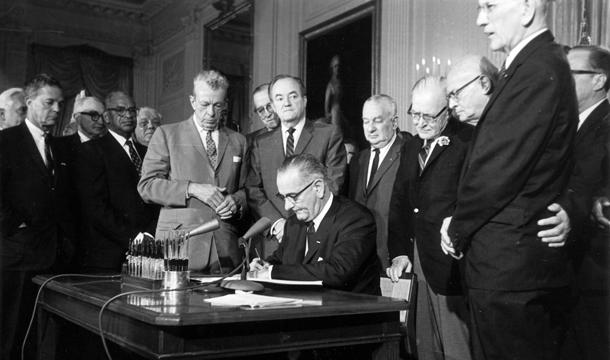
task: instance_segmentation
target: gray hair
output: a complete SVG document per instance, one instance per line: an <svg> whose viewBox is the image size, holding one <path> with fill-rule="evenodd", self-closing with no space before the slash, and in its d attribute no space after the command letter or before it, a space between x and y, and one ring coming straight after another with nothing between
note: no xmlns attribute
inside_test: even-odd
<svg viewBox="0 0 610 360"><path fill-rule="evenodd" d="M193 96L195 96L195 84L199 81L203 81L214 90L223 89L221 90L227 91L228 87L229 87L229 83L226 77L219 72L215 70L203 70L198 73L195 77L193 83L194 84L193 89Z"/></svg>
<svg viewBox="0 0 610 360"><path fill-rule="evenodd" d="M327 170L325 165L313 155L304 153L302 154L294 155L287 158L282 164L278 170L278 174L284 173L291 169L296 169L308 183L317 179L321 179L328 183Z"/></svg>
<svg viewBox="0 0 610 360"><path fill-rule="evenodd" d="M25 91L21 88L10 88L0 94L0 108L5 109L5 111L8 107L7 105L13 96L19 94L25 96Z"/></svg>
<svg viewBox="0 0 610 360"><path fill-rule="evenodd" d="M385 107L391 115L391 117L393 117L397 115L397 107L396 103L394 99L388 95L382 94L377 94L368 98L364 103L371 102Z"/></svg>
<svg viewBox="0 0 610 360"><path fill-rule="evenodd" d="M138 117L139 119L140 115L149 114L157 118L161 121L162 121L162 115L156 110L152 108L148 107L141 107L138 114Z"/></svg>

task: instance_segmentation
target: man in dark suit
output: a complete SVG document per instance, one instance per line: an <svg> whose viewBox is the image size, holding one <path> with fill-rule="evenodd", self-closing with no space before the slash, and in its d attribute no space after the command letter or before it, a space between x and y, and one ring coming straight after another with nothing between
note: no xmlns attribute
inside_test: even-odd
<svg viewBox="0 0 610 360"><path fill-rule="evenodd" d="M251 147L254 139L259 135L273 130L279 126L280 121L272 106L269 96L269 84L262 84L253 91L253 97L254 111L265 127L245 135L248 143L248 147Z"/></svg>
<svg viewBox="0 0 610 360"><path fill-rule="evenodd" d="M390 199L388 241L389 254L393 264L386 272L393 281L398 281L403 272L410 272L412 266L419 282L416 318L417 353L419 359L470 359L469 316L462 290L458 260L444 255L439 242L439 232L444 218L451 214L457 201L457 191L461 169L467 153L474 127L449 116L447 105L445 79L433 76L428 76L419 80L413 87L411 108L409 114L413 119L418 135L404 144Z"/></svg>
<svg viewBox="0 0 610 360"><path fill-rule="evenodd" d="M301 154L287 158L278 170L277 179L278 192L277 197L283 199L286 209L292 211L296 214L288 219L285 226L283 239L277 250L263 262L257 258L251 264L251 277L264 278L311 281L322 280L325 287L339 290L380 295L379 276L380 266L375 249L375 221L369 210L356 202L340 196L334 196L328 186L327 168L311 154Z"/></svg>
<svg viewBox="0 0 610 360"><path fill-rule="evenodd" d="M584 180L577 183L585 185L577 188L570 183L578 197L579 205L585 209L584 224L573 224L575 240L572 251L576 253L575 260L576 277L575 286L578 296L575 307L570 316L570 320L580 359L595 359L610 358L610 310L610 259L609 227L601 227L589 217L589 213L593 206L593 198L604 191L604 187L608 186L610 179L603 171L607 154L604 147L610 133L610 105L607 96L610 85L610 52L597 46L576 46L568 54L568 59L575 82L578 100L579 122L574 145L574 158L576 169L573 175Z"/></svg>
<svg viewBox="0 0 610 360"><path fill-rule="evenodd" d="M247 144L244 136L219 124L222 110L225 105L229 83L223 75L213 70L200 71L194 80L193 93L190 99L194 113L192 117L180 123L165 125L158 128L152 137L144 163L144 172L137 189L145 201L163 206L156 232L156 238L170 238L175 230L188 231L206 222L216 219L220 221L220 229L191 238L189 248L189 269L209 273L227 273L239 265L242 259L238 247L239 227L247 207L244 187L247 167Z"/></svg>
<svg viewBox="0 0 610 360"><path fill-rule="evenodd" d="M564 249L551 247L536 237L539 230L537 221L553 215L546 207L555 202L569 209L563 198L571 168L571 149L577 125L577 106L573 79L562 47L554 42L552 34L546 29L545 18L548 4L546 0L521 0L497 3L481 0L477 22L489 37L491 50L509 53L498 85L482 114L474 134L460 179L457 204L453 216L444 221L442 232L442 247L447 253L457 257L465 253L465 276L471 309L473 354L478 359L511 358L529 359L556 358L566 324L565 317L568 289L573 275L568 252Z"/></svg>
<svg viewBox="0 0 610 360"><path fill-rule="evenodd" d="M394 99L386 95L374 95L367 100L363 107L363 128L365 136L371 146L355 155L349 165L349 197L367 207L374 215L377 227L376 243L382 269L387 269L390 265L387 243L387 227L390 209L389 207L392 190L401 155L400 150L404 140L396 134L397 124L397 108Z"/></svg>
<svg viewBox="0 0 610 360"><path fill-rule="evenodd" d="M77 132L73 135L71 135L77 143L83 143L102 136L107 133L107 127L103 117L105 108L103 103L96 97L80 97L75 100L74 108L72 117L77 126Z"/></svg>
<svg viewBox="0 0 610 360"><path fill-rule="evenodd" d="M115 273L120 272L130 240L134 239L139 232L154 232L159 210L158 206L146 204L141 198L137 190L137 185L140 178L142 161L146 152L146 147L132 142L131 137L136 125L136 118L138 111L131 97L122 92L115 92L108 95L105 101L104 119L109 129L108 135L82 144L77 154L77 164L76 175L80 201L84 219L87 225L83 231L80 258L83 272L98 273Z"/></svg>
<svg viewBox="0 0 610 360"><path fill-rule="evenodd" d="M5 359L20 359L21 346L33 309L37 288L32 282L32 277L41 273L63 272L63 267L70 259L71 241L74 237L73 187L69 169L71 165L67 142L52 137L49 132L58 119L64 100L60 83L49 75L41 74L29 81L26 87L27 118L19 125L0 132L0 358ZM26 358L34 358L30 351L35 349L35 335L26 348Z"/></svg>
<svg viewBox="0 0 610 360"><path fill-rule="evenodd" d="M276 182L277 170L286 157L296 154L306 153L314 156L328 167L329 186L331 191L337 194L343 183L343 179L346 166L346 157L340 130L332 125L307 120L305 112L307 100L305 88L300 79L286 75L279 75L270 83L269 92L274 110L281 120L281 125L273 131L262 134L254 139L251 151L251 164L246 185L249 206L258 217L268 217L272 223L271 233L280 241L283 235L284 224L290 213L284 206L283 202L274 196L278 190ZM269 255L274 246L264 252Z"/></svg>

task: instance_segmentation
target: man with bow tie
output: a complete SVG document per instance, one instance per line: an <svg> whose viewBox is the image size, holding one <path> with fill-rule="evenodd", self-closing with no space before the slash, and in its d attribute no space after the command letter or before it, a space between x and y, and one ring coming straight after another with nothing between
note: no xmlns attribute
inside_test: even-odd
<svg viewBox="0 0 610 360"><path fill-rule="evenodd" d="M375 221L369 210L356 202L341 196L335 196L330 190L327 169L317 158L309 154L301 154L287 158L278 170L277 175L278 198L283 201L286 210L292 210L295 215L288 218L285 225L283 240L276 251L264 261L257 258L250 265L251 271L249 276L258 278L311 281L322 280L324 287L345 291L380 295L379 280L380 263L377 256L375 239L376 231Z"/></svg>

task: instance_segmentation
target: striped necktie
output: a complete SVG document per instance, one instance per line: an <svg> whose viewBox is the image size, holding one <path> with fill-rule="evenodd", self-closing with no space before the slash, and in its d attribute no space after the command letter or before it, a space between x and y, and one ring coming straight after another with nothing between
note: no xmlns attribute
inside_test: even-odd
<svg viewBox="0 0 610 360"><path fill-rule="evenodd" d="M295 132L295 128L291 128L287 130L289 134L286 143L286 159L294 154L294 140L293 133Z"/></svg>
<svg viewBox="0 0 610 360"><path fill-rule="evenodd" d="M421 149L418 154L418 157L420 168L422 172L425 167L426 161L427 160L431 145L431 142L426 141L425 139L426 143L425 144Z"/></svg>
<svg viewBox="0 0 610 360"><path fill-rule="evenodd" d="M208 155L211 164L214 169L216 168L217 156L217 152L216 145L212 137L212 132L208 130L206 137L206 151Z"/></svg>

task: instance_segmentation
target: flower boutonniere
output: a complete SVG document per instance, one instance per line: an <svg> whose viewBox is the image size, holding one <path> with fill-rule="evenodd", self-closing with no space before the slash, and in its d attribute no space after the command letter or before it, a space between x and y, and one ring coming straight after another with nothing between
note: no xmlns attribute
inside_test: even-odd
<svg viewBox="0 0 610 360"><path fill-rule="evenodd" d="M450 144L450 139L446 136L442 136L438 138L438 145L442 147Z"/></svg>

